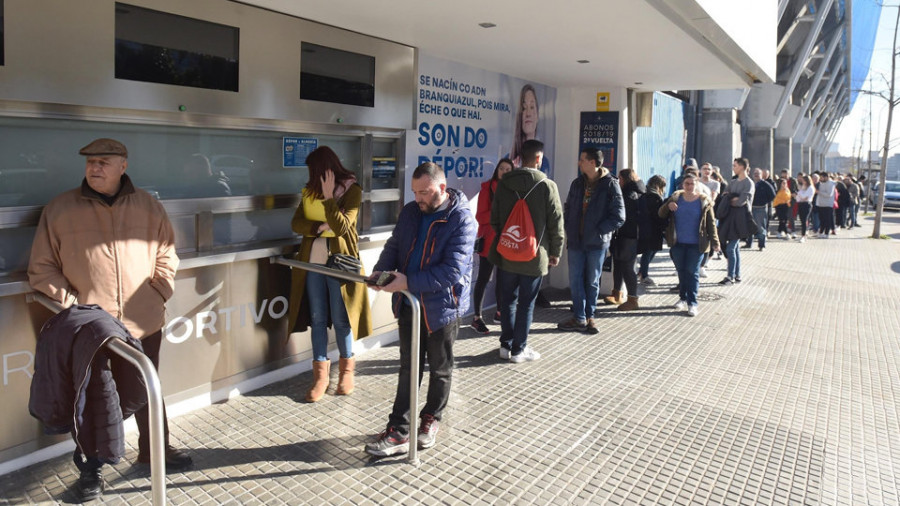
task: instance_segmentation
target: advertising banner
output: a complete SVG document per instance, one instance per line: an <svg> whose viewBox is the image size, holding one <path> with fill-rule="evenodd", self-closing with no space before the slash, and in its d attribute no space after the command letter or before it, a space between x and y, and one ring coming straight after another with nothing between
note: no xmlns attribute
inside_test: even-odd
<svg viewBox="0 0 900 506"><path fill-rule="evenodd" d="M601 150L604 156L603 166L616 173L617 161L617 150L619 119L619 111L603 112L589 111L581 113L581 120L579 132L579 154L585 147L595 147Z"/></svg>
<svg viewBox="0 0 900 506"><path fill-rule="evenodd" d="M472 203L474 210L481 182L491 178L498 160L505 157L512 158L517 167L520 163L516 148L526 139L536 138L545 143L544 162L540 168L552 178L555 132L555 114L556 88L434 57L420 53L418 63L416 115L416 130L407 135L406 201L412 201L410 186L413 168L429 160L444 168L449 187L463 190Z"/></svg>

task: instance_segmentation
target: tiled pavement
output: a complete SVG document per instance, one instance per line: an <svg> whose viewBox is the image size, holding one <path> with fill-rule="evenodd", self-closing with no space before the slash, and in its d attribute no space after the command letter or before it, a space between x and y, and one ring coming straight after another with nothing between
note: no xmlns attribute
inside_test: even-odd
<svg viewBox="0 0 900 506"><path fill-rule="evenodd" d="M803 244L773 239L764 252L743 250L743 283L726 288L715 283L723 277L725 260L710 261L710 277L702 280L700 315L691 319L671 309L674 271L664 254L654 263L651 275L662 283L641 297L642 311L621 314L604 307L599 312L600 336L557 332L556 324L568 317L565 300L536 312L530 343L544 355L538 363L510 364L497 359L496 331L483 338L468 328L460 331L452 395L436 448L419 453L423 464L416 469L401 458L371 460L362 447L385 424L395 389L397 348L393 345L359 356L358 390L350 397L328 396L317 404L301 403L309 373L172 420L173 441L192 450L196 465L192 471L168 476L168 500L177 504L900 504L900 214L887 212L884 230L893 240L870 240L871 220L863 228ZM70 503L76 476L67 456L0 477L0 503ZM113 505L149 503L150 488L147 470L133 466L135 433L125 462L106 470L108 489L102 500Z"/></svg>

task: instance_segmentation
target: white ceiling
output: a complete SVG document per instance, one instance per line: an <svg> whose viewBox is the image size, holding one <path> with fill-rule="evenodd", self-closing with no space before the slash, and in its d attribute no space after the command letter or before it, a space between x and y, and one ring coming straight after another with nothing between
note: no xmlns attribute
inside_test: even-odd
<svg viewBox="0 0 900 506"><path fill-rule="evenodd" d="M756 79L766 82L771 80L693 0L456 0L441 2L430 0L239 0L244 3L416 47L427 54L557 87L630 87L645 90L706 89L746 87ZM493 22L497 27L486 29L478 26L483 22ZM576 60L590 60L585 65Z"/></svg>

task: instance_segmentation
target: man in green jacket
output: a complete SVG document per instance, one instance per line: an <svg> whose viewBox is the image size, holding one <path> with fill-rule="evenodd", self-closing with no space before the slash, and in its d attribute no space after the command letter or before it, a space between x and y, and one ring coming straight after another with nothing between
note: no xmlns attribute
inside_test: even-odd
<svg viewBox="0 0 900 506"><path fill-rule="evenodd" d="M548 273L548 267L557 265L562 251L564 239L562 208L556 184L537 168L541 166L543 155L543 143L537 140L528 140L523 145L521 153L523 166L506 174L499 182L494 198L490 222L496 233L489 255L490 261L498 266L498 280L501 297L499 304L501 316L500 357L518 363L540 359L540 354L526 345L532 319L534 306L541 284L541 278ZM530 212L538 242L537 254L531 261L514 261L503 257L496 249L508 217L519 198L524 198Z"/></svg>

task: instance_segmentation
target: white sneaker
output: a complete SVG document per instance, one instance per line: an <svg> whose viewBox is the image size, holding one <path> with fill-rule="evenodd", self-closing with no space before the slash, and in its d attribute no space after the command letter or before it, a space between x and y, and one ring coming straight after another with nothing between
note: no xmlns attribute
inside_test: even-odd
<svg viewBox="0 0 900 506"><path fill-rule="evenodd" d="M510 358L510 350L503 347L501 347L499 351L499 355L500 359L505 360L509 360Z"/></svg>
<svg viewBox="0 0 900 506"><path fill-rule="evenodd" d="M779 232L778 234L778 238L781 239L782 239L786 236L785 235L783 232Z"/></svg>
<svg viewBox="0 0 900 506"><path fill-rule="evenodd" d="M677 310L685 310L687 306L687 302L684 300L680 300L672 307Z"/></svg>
<svg viewBox="0 0 900 506"><path fill-rule="evenodd" d="M693 317L697 315L698 313L698 307L696 304L692 304L688 307L687 311L687 315Z"/></svg>
<svg viewBox="0 0 900 506"><path fill-rule="evenodd" d="M793 233L790 234L790 239L794 240L795 239L797 238L795 234Z"/></svg>
<svg viewBox="0 0 900 506"><path fill-rule="evenodd" d="M704 278L708 277L707 274L705 267L700 267L699 272L699 277Z"/></svg>
<svg viewBox="0 0 900 506"><path fill-rule="evenodd" d="M517 354L511 356L509 359L512 363L521 363L527 361L534 361L540 359L541 355L530 347L526 347L526 348Z"/></svg>
<svg viewBox="0 0 900 506"><path fill-rule="evenodd" d="M802 236L804 237L801 237L799 242L801 243L805 243L807 239L806 236Z"/></svg>

